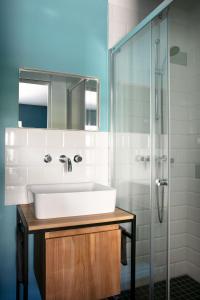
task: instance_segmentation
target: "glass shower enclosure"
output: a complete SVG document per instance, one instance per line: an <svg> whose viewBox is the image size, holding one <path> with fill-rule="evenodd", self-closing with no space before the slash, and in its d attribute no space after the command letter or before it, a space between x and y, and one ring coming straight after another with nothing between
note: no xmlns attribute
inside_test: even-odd
<svg viewBox="0 0 200 300"><path fill-rule="evenodd" d="M113 57L113 112L112 116L113 148L113 162L112 183L118 190L117 205L129 211L136 213L137 219L137 230L136 285L145 286L149 296L154 293L153 284L160 279L167 281L168 274L167 270L168 228L167 224L168 210L168 139L168 73L167 64L168 60L167 51L167 14L164 12L148 24L126 43L114 52ZM122 270L122 284L124 289L128 289L128 266Z"/></svg>
<svg viewBox="0 0 200 300"><path fill-rule="evenodd" d="M192 241L188 234L193 230L192 234L198 239L194 226L200 229L200 218L196 213L195 225L189 205L200 207L197 199L199 195L198 189L200 174L200 151L195 148L199 143L200 123L194 120L200 117L193 117L195 104L200 106L198 84L195 76L196 87L194 91L194 83L191 79L199 72L193 67L197 62L200 48L197 39L200 28L199 16L200 12L200 4L196 0L184 5L185 1L172 1L166 0L140 24L111 50L111 155L112 159L111 168L111 184L117 188L117 206L136 214L137 218L136 255L136 299L171 299L171 278L188 274L196 280L200 279L200 267L195 269L188 254L192 254L196 245L193 239L193 250L188 247L188 241ZM122 289L127 291L130 287L130 260L128 265L122 267ZM194 56L190 66L186 51L191 51ZM130 252L130 244L127 244L128 255ZM181 88L181 79L185 86ZM193 99L189 104L186 99ZM182 151L183 144L186 150ZM195 21L199 24L197 29ZM193 219L188 223L189 218Z"/></svg>

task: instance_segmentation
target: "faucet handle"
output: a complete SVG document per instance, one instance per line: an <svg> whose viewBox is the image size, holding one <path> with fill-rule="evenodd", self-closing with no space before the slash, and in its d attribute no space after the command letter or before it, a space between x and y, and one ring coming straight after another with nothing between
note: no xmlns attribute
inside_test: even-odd
<svg viewBox="0 0 200 300"><path fill-rule="evenodd" d="M78 163L82 161L82 157L79 155L75 155L74 158L74 162Z"/></svg>
<svg viewBox="0 0 200 300"><path fill-rule="evenodd" d="M52 160L52 158L50 154L46 154L44 157L44 162L46 163L50 163Z"/></svg>
<svg viewBox="0 0 200 300"><path fill-rule="evenodd" d="M67 161L67 157L64 155L60 155L59 160L61 163L66 163Z"/></svg>

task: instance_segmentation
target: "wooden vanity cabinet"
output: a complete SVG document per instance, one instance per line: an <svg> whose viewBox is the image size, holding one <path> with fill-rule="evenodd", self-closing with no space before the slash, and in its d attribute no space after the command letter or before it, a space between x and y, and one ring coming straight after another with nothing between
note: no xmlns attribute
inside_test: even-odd
<svg viewBox="0 0 200 300"><path fill-rule="evenodd" d="M35 273L42 297L42 299L51 300L88 300L103 299L120 293L120 258L121 232L118 225L103 225L105 226L91 227L76 229L59 231L55 231L35 234L34 239L34 265Z"/></svg>

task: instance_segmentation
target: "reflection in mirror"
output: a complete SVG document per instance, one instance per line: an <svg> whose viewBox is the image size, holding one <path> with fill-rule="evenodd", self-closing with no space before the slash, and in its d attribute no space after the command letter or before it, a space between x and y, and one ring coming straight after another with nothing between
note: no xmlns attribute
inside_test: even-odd
<svg viewBox="0 0 200 300"><path fill-rule="evenodd" d="M35 81L20 81L19 84L19 122L21 122L21 126L25 127L42 128L47 128L47 117L48 95L48 90L49 86L48 83L44 83Z"/></svg>
<svg viewBox="0 0 200 300"><path fill-rule="evenodd" d="M71 129L74 130L99 130L99 80L95 78L79 76L77 75L57 73L42 71L24 69L20 69L19 80L19 127L42 128Z"/></svg>

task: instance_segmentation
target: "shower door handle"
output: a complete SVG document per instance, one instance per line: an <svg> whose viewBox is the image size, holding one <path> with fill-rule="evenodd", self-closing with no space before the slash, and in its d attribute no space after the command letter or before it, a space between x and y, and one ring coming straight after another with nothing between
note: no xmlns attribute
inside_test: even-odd
<svg viewBox="0 0 200 300"><path fill-rule="evenodd" d="M156 179L156 181L155 182L157 186L168 186L168 180L166 179Z"/></svg>

